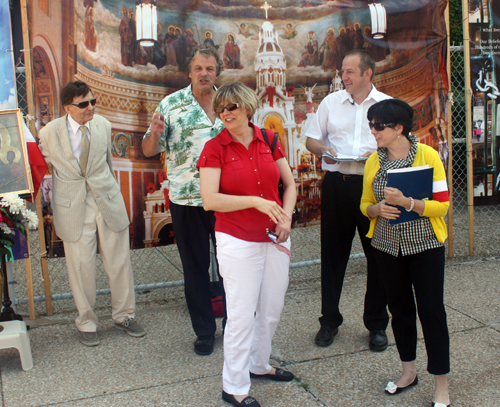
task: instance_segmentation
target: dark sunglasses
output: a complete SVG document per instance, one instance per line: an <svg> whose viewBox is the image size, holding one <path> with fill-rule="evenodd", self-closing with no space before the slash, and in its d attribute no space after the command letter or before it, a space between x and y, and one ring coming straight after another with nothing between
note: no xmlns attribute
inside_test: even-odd
<svg viewBox="0 0 500 407"><path fill-rule="evenodd" d="M238 103L229 103L228 105L224 106L219 106L214 109L217 114L222 114L225 109L229 111L233 111L239 107L241 105Z"/></svg>
<svg viewBox="0 0 500 407"><path fill-rule="evenodd" d="M87 108L89 106L89 102L92 106L95 106L96 104L96 98L94 98L89 101L85 101L78 103L71 103L71 105L81 109Z"/></svg>
<svg viewBox="0 0 500 407"><path fill-rule="evenodd" d="M392 123L385 124L379 123L375 123L369 122L369 127L370 129L374 129L377 131L382 131L387 127L391 127L396 125Z"/></svg>

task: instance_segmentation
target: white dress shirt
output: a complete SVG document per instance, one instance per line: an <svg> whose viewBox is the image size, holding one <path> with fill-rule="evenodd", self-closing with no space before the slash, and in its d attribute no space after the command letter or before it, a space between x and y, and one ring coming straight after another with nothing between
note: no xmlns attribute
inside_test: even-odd
<svg viewBox="0 0 500 407"><path fill-rule="evenodd" d="M67 124L69 139L72 151L79 163L81 152L81 145L82 133L80 129L79 129L81 125L74 120L70 114L67 115ZM86 123L85 126L88 130L87 135L88 133L89 141L91 136L90 133L90 128L89 123Z"/></svg>
<svg viewBox="0 0 500 407"><path fill-rule="evenodd" d="M318 140L328 147L334 147L338 154L358 157L371 150L374 151L378 148L369 128L367 114L368 108L380 101L391 98L387 95L378 91L372 85L372 90L364 101L359 105L352 99L351 95L344 90L333 93L324 98L320 104L316 114L306 131L306 137ZM322 170L350 174L363 175L364 164L357 162L345 162L334 164L328 164L322 159Z"/></svg>

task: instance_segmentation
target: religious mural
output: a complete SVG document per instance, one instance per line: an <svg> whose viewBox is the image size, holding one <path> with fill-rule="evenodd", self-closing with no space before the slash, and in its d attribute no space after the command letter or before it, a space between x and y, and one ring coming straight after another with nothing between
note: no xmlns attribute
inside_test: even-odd
<svg viewBox="0 0 500 407"><path fill-rule="evenodd" d="M13 52L6 52L12 49L12 42L10 20L10 12L8 2L0 2L0 49L2 50L0 53L0 110L12 109L17 108L16 93L16 84L14 68Z"/></svg>
<svg viewBox="0 0 500 407"><path fill-rule="evenodd" d="M160 100L165 96L189 84L186 61L192 49L201 43L218 49L225 68L217 82L221 84L229 80L239 80L255 90L261 103L253 119L254 123L278 133L297 183L298 199L295 227L317 224L320 218L321 163L305 149L304 133L321 100L330 93L343 88L338 71L344 55L352 49L365 49L378 61L374 83L378 90L406 101L415 108L416 118L414 132L421 141L439 149L440 138L433 133L445 134L446 118L444 101L448 86L446 70L446 29L444 16L447 0L370 1L350 0L213 0L157 1L156 39L152 46L146 46L136 37L137 17L135 1L101 0L63 0L61 14L53 17L52 25L59 23L63 33L68 32L75 50L75 66L68 64L68 78L85 80L90 85L98 101L96 111L112 121L114 165L131 220L131 241L134 248L173 242L168 201L168 180L161 156L148 159L142 155L141 139ZM48 57L39 59L66 66L67 52L47 43L49 35L40 24L31 31L32 39ZM47 91L47 97L37 103L49 103L42 109L52 118L58 104ZM65 85L53 73L51 90ZM62 16L69 10L72 20L71 27Z"/></svg>

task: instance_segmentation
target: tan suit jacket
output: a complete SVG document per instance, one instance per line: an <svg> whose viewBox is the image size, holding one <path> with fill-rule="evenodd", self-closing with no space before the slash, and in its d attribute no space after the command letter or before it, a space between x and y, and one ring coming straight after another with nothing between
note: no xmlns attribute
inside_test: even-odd
<svg viewBox="0 0 500 407"><path fill-rule="evenodd" d="M52 121L40 131L40 148L47 164L52 166L52 177L53 181L52 202L55 228L58 236L64 241L75 242L81 237L84 221L86 202L87 188L91 189L98 207L108 227L115 232L119 232L129 225L129 221L122 195L113 171L111 147L111 123L101 116L95 115L90 122L91 142L85 178L83 175L78 162L72 151L68 133L66 116Z"/></svg>

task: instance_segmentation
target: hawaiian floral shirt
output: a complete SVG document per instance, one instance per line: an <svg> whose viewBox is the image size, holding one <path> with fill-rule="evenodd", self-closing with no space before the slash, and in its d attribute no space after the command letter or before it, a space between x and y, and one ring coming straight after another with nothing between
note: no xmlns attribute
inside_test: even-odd
<svg viewBox="0 0 500 407"><path fill-rule="evenodd" d="M187 87L169 95L162 100L156 110L165 116L165 133L160 137L159 152L166 152L167 175L169 182L169 199L177 205L203 206L200 194L200 188L199 173L196 167L197 162L206 142L219 134L224 128L222 121L217 117L214 125L191 92L191 85ZM150 128L143 137L150 137Z"/></svg>

